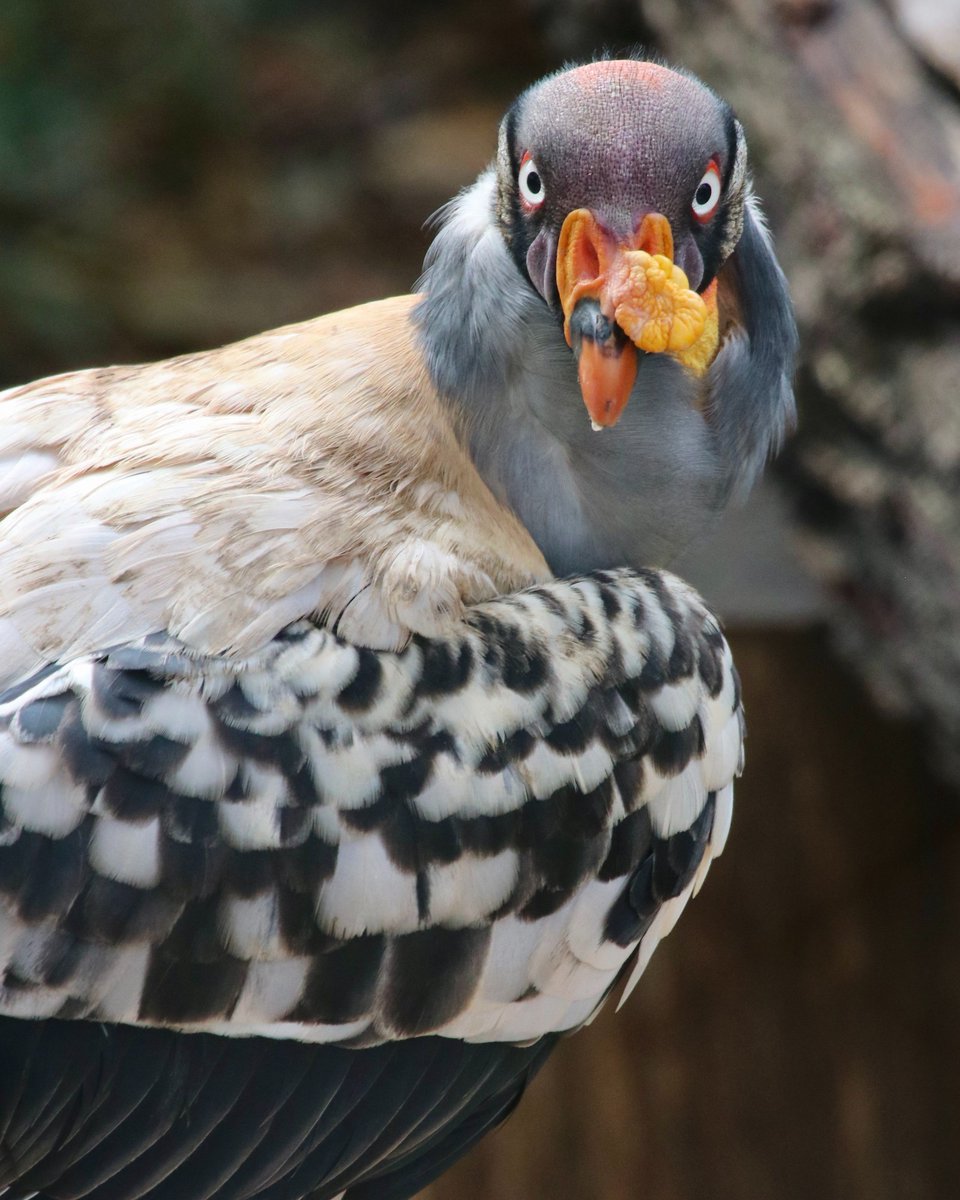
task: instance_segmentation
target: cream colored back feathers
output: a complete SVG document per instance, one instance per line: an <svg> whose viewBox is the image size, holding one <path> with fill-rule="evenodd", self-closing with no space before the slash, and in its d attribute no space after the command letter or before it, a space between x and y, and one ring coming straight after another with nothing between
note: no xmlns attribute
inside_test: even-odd
<svg viewBox="0 0 960 1200"><path fill-rule="evenodd" d="M145 366L94 370L50 378L0 395L0 629L0 678L8 684L48 659L82 653L165 628L199 651L249 653L303 614L316 616L352 642L378 648L399 647L412 632L439 633L470 603L549 577L548 567L523 526L495 500L458 441L448 412L429 382L409 318L416 298L402 296L276 330L218 350Z"/></svg>

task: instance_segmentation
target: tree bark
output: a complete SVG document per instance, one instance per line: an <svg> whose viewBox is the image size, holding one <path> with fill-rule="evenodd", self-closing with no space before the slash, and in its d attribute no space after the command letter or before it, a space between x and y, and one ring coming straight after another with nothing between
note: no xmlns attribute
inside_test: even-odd
<svg viewBox="0 0 960 1200"><path fill-rule="evenodd" d="M732 101L746 127L760 193L764 197L796 302L803 342L798 387L801 424L776 471L794 499L800 542L806 561L829 590L835 638L882 705L923 722L946 773L960 781L960 272L960 101L954 80L960 77L960 5L944 0L925 21L923 0L899 0L892 12L876 0L722 0L651 0L641 6L645 23L668 57L692 67Z"/></svg>

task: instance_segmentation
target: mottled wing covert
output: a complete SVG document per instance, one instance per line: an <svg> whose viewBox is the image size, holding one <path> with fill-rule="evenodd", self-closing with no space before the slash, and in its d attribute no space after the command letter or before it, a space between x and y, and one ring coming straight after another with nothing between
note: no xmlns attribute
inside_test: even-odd
<svg viewBox="0 0 960 1200"><path fill-rule="evenodd" d="M431 1033L477 1041L523 1041L586 1022L622 974L637 975L700 881L726 837L743 736L738 687L727 644L696 594L666 573L616 571L552 583L473 607L453 637L414 640L400 653L357 649L307 621L298 621L251 659L200 657L163 634L48 668L0 697L0 1015L80 1018L361 1045Z"/></svg>

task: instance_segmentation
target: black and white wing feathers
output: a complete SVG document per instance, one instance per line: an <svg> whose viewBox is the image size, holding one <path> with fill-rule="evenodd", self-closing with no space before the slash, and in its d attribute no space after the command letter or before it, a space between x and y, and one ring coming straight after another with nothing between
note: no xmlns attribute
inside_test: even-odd
<svg viewBox="0 0 960 1200"><path fill-rule="evenodd" d="M193 656L163 635L50 668L0 698L0 897L0 1014L22 1017L70 1017L359 1045L433 1033L470 1040L521 1041L584 1024L631 961L641 968L724 842L741 748L741 720L735 674L723 636L694 593L667 574L615 572L550 584L474 607L455 637L414 641L401 653L357 649L307 622L297 623L246 662Z"/></svg>

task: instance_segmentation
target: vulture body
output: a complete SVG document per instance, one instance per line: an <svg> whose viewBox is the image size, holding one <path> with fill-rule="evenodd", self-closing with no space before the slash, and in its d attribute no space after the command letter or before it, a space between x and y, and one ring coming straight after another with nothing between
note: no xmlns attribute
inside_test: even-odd
<svg viewBox="0 0 960 1200"><path fill-rule="evenodd" d="M506 114L495 165L451 206L428 261L422 295L379 302L166 363L61 376L0 395L0 1015L0 1197L57 1200L312 1200L410 1197L508 1114L560 1035L586 1024L618 984L626 995L725 844L743 723L735 669L717 622L690 588L660 568L753 479L790 420L793 325L784 285L748 187L744 135L727 107L694 78L631 59L577 67L535 84Z"/></svg>

